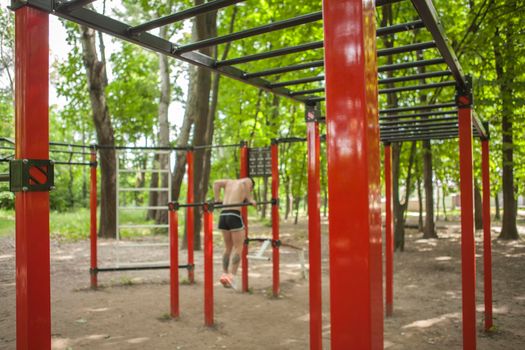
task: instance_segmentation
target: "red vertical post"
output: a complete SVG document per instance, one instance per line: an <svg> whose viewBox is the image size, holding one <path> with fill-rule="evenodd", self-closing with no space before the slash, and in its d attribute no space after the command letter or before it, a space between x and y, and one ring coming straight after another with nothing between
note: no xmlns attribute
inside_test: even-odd
<svg viewBox="0 0 525 350"><path fill-rule="evenodd" d="M169 203L169 225L170 247L170 312L172 318L178 318L180 314L179 303L179 262L178 249L179 251L178 242L178 206L174 203Z"/></svg>
<svg viewBox="0 0 525 350"><path fill-rule="evenodd" d="M248 292L249 285L248 280L248 244L244 244L242 254L241 260L242 270L242 292ZM249 176L248 169L248 148L246 142L243 141L241 144L240 155L240 178L244 178ZM247 239L249 234L248 223L248 210L246 206L241 208L241 213L245 227L245 239Z"/></svg>
<svg viewBox="0 0 525 350"><path fill-rule="evenodd" d="M393 232L392 201L392 186L391 157L391 145L388 143L384 143L384 166L385 188L385 239L386 241L385 245L386 255L385 253L386 261L386 286L385 290L386 294L386 316L392 316L393 312L393 257L394 253Z"/></svg>
<svg viewBox="0 0 525 350"><path fill-rule="evenodd" d="M190 206L186 210L186 226L187 238L188 260L188 279L190 284L194 283L194 215L194 208ZM189 204L194 202L194 157L193 150L187 150L187 203Z"/></svg>
<svg viewBox="0 0 525 350"><path fill-rule="evenodd" d="M482 167L483 213L484 249L484 292L485 314L485 331L489 331L493 327L492 311L492 258L491 235L490 188L490 174L489 151L489 139L487 138L481 140L482 150Z"/></svg>
<svg viewBox="0 0 525 350"><path fill-rule="evenodd" d="M204 294L205 292L204 299L205 326L214 326L214 311L213 278L213 210L207 203L204 206Z"/></svg>
<svg viewBox="0 0 525 350"><path fill-rule="evenodd" d="M97 152L95 147L93 146L91 150L90 167L90 275L91 279L90 280L91 288L95 290L98 286L97 271Z"/></svg>
<svg viewBox="0 0 525 350"><path fill-rule="evenodd" d="M328 174L329 204L330 260L331 350L354 349L383 349L382 255L381 236L380 145L378 115L378 104L375 12L374 1L364 0L323 0L323 9L325 56Z"/></svg>
<svg viewBox="0 0 525 350"><path fill-rule="evenodd" d="M310 315L310 350L322 350L322 285L321 252L320 195L320 140L319 135L318 112L314 106L307 106L306 105L307 134L308 158L308 226L309 248L309 293Z"/></svg>
<svg viewBox="0 0 525 350"><path fill-rule="evenodd" d="M462 306L463 328L463 349L468 350L472 350L476 349L476 312L475 293L476 279L475 242L474 238L473 173L472 136L472 112L470 104L469 106L459 106L458 112L459 132L460 183L461 219L461 248L462 270Z"/></svg>
<svg viewBox="0 0 525 350"><path fill-rule="evenodd" d="M280 262L279 247L277 243L280 239L279 228L279 204L278 200L279 196L279 171L278 167L279 161L278 143L273 139L271 147L271 165L272 181L271 185L272 197L272 210L271 214L272 218L272 238L273 242L272 257L273 268L272 272L273 282L273 297L278 297L280 293L280 274L279 276Z"/></svg>
<svg viewBox="0 0 525 350"><path fill-rule="evenodd" d="M50 286L49 192L18 192L15 197L16 224L16 321L17 349L51 349ZM48 103L49 67L49 14L28 6L23 6L15 11L15 96L16 130L16 159L49 159L49 107Z"/></svg>

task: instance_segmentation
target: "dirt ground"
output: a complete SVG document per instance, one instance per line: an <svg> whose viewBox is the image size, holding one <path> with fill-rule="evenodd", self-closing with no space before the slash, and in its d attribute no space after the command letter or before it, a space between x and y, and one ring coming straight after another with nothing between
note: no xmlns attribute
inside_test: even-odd
<svg viewBox="0 0 525 350"><path fill-rule="evenodd" d="M202 253L196 253L196 285L181 284L181 317L177 320L169 320L169 290L167 270L99 274L99 281L103 287L96 291L90 290L88 268L89 257L88 242L64 243L53 239L51 251L52 279L52 345L57 349L308 349L308 281L303 279L298 251L285 247L281 249L282 296L278 299L271 299L271 262L251 261L250 282L252 293L242 294L215 284L215 328L203 327ZM420 240L420 234L409 230L405 253L395 253L395 309L393 317L385 319L385 349L461 349L461 300L459 228L457 224L438 223L440 240ZM525 349L525 241L505 242L493 240L494 310L495 330L489 334L482 332L483 312L483 276L481 231L476 234L478 270L477 295L478 349ZM0 349L15 349L15 273L14 238L0 238ZM118 263L168 260L168 247L164 245L133 247L127 242L116 245L114 241L101 241L100 246L100 267ZM330 348L327 238L323 236L324 348ZM306 248L306 221L296 224L282 223L282 241ZM217 280L220 274L220 236L215 236L214 272ZM270 229L256 224L252 229L252 237L268 234ZM156 238L143 243L166 243L166 239ZM185 261L186 253L181 251L181 264ZM185 281L185 271L181 269L181 282Z"/></svg>

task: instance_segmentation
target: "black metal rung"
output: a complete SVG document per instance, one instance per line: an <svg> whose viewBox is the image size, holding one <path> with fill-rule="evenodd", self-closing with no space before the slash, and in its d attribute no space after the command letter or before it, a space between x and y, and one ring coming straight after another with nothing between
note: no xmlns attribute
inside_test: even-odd
<svg viewBox="0 0 525 350"><path fill-rule="evenodd" d="M394 120L410 118L423 117L437 116L442 115L453 115L457 114L457 110L446 110L444 111L440 111L422 112L410 114L406 114L392 115L381 116L380 119L381 121Z"/></svg>
<svg viewBox="0 0 525 350"><path fill-rule="evenodd" d="M215 66L219 67L240 64L265 59L296 53L305 51L318 49L324 46L324 41L317 41L313 42L285 48L275 50L241 57L220 61L216 62Z"/></svg>
<svg viewBox="0 0 525 350"><path fill-rule="evenodd" d="M129 33L134 34L146 31L180 21L194 17L198 15L217 10L246 0L214 0L181 11L143 24L138 25L129 29Z"/></svg>
<svg viewBox="0 0 525 350"><path fill-rule="evenodd" d="M377 50L377 56L380 57L392 55L402 53L410 52L414 51L428 49L437 47L434 41L433 41L428 42L411 44L403 46L389 48L381 49Z"/></svg>
<svg viewBox="0 0 525 350"><path fill-rule="evenodd" d="M403 82L430 78L439 77L450 76L452 72L448 71L439 71L435 72L430 72L412 75L406 76L386 78L384 79L379 79L378 83L381 84L385 84Z"/></svg>
<svg viewBox="0 0 525 350"><path fill-rule="evenodd" d="M419 60L417 61L400 63L381 66L378 67L378 72L394 71L395 70L405 69L425 66L441 64L445 63L444 59L442 58L434 58L436 59L423 60Z"/></svg>
<svg viewBox="0 0 525 350"><path fill-rule="evenodd" d="M430 89L446 87L455 86L457 82L453 81L448 81L444 82L427 84L423 84L414 86L408 86L392 88L382 89L379 90L379 94L395 93L399 92L412 91Z"/></svg>
<svg viewBox="0 0 525 350"><path fill-rule="evenodd" d="M409 22L401 24L393 25L388 27L378 28L376 32L377 37L378 36L383 36L412 30L425 27L424 21L420 20L416 20L418 21Z"/></svg>
<svg viewBox="0 0 525 350"><path fill-rule="evenodd" d="M263 71L252 73L248 73L244 74L244 79L249 79L253 78L279 74L286 73L299 70L322 67L324 66L324 60L319 60L290 66L275 68Z"/></svg>
<svg viewBox="0 0 525 350"><path fill-rule="evenodd" d="M321 76L310 77L282 82L273 83L269 85L270 88L281 87L293 85L296 85L308 83L322 81L325 79L325 75L321 75Z"/></svg>
<svg viewBox="0 0 525 350"><path fill-rule="evenodd" d="M416 106L404 107L397 107L387 108L379 111L379 113L393 113L410 111L425 110L436 109L452 107L456 107L456 103L452 102L453 103L449 103L433 104Z"/></svg>
<svg viewBox="0 0 525 350"><path fill-rule="evenodd" d="M175 49L175 53L179 54L221 44L250 37L262 34L284 29L321 20L322 18L322 11L312 13L297 17L280 21L234 33L233 33L218 37L206 39L196 42L181 46Z"/></svg>

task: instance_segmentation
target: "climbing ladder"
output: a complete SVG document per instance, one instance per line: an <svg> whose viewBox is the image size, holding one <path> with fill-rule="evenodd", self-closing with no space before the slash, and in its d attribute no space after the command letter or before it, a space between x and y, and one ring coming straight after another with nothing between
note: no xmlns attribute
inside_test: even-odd
<svg viewBox="0 0 525 350"><path fill-rule="evenodd" d="M145 210L163 210L168 211L167 203L172 201L172 183L171 160L171 151L167 150L140 149L134 150L127 149L124 151L116 150L117 177L116 182L116 233L117 241L120 240L120 229L141 229L148 228L152 229L157 228L169 228L169 224L137 224L121 223L120 211ZM125 153L134 151L147 152L154 155L168 154L168 164L167 169L129 168L121 168L121 160L125 160ZM160 206L135 206L137 205L131 206L121 205L120 199L121 193L138 192L147 192L155 191L168 193L168 200L166 205ZM121 187L120 182L121 174L130 173L139 173L148 174L159 173L159 183L161 183L162 174L168 174L168 187L157 187L153 188L149 187Z"/></svg>

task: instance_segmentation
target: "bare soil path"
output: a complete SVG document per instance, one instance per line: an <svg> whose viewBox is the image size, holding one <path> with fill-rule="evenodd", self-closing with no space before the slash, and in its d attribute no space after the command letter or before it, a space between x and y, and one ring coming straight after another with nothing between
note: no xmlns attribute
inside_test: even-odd
<svg viewBox="0 0 525 350"><path fill-rule="evenodd" d="M177 320L169 320L169 288L167 271L148 271L100 274L101 290L89 291L89 242L64 243L53 239L51 250L52 278L52 327L53 349L308 349L308 281L303 279L297 250L283 247L281 268L282 294L279 299L271 299L271 262L251 261L250 278L252 293L243 295L215 284L215 328L203 327L202 253L196 253L196 268L197 284L181 286L181 317ZM439 233L440 240L421 240L415 231L408 231L405 253L395 253L395 315L385 320L385 349L461 349L461 300L459 226L448 223ZM477 232L478 271L477 294L479 335L478 350L525 350L525 241L509 242L493 241L493 256L495 331L490 334L482 333L483 311L483 276L481 232ZM14 239L0 238L0 349L15 349L15 277ZM100 245L100 265L131 262L168 260L167 246L128 247L129 242L115 247L114 241L102 241ZM326 234L323 241L324 349L330 348L328 264ZM307 247L305 221L295 225L283 222L281 231L284 241L300 247ZM221 236L215 236L214 270L217 282L220 274ZM252 236L269 235L269 228L254 224ZM166 243L165 238L151 238L146 243ZM181 263L185 261L186 253L181 251ZM185 280L185 271L181 269L181 281Z"/></svg>

